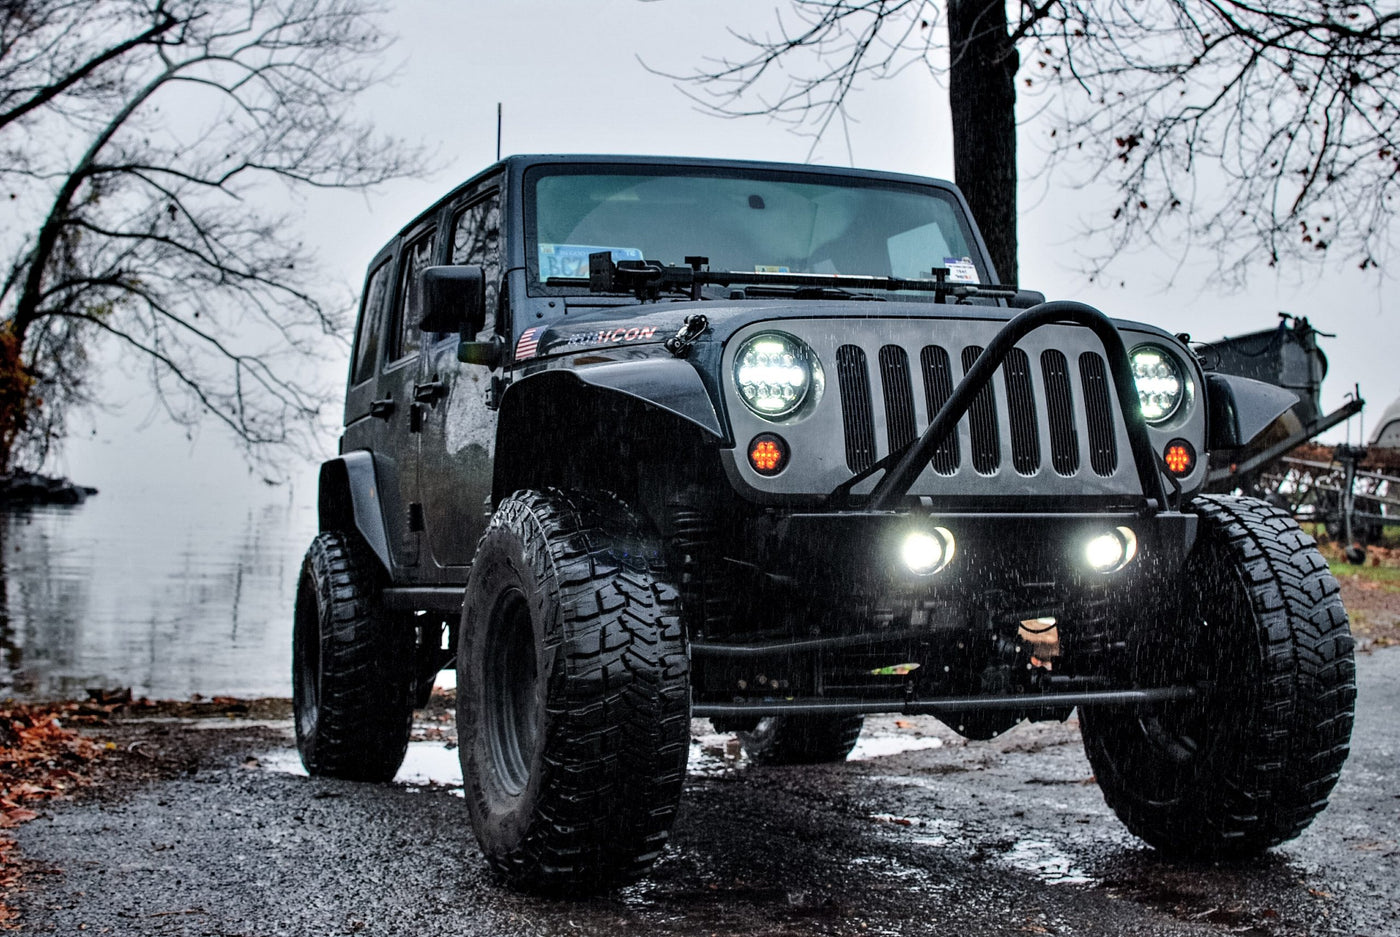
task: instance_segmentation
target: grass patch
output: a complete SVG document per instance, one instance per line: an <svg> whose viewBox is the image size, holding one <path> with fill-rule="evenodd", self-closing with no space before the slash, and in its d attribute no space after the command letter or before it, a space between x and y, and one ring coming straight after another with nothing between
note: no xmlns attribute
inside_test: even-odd
<svg viewBox="0 0 1400 937"><path fill-rule="evenodd" d="M1356 566L1343 559L1329 557L1328 561L1333 575L1339 578L1346 577L1354 577L1363 581L1377 584L1387 591L1400 592L1400 568L1370 565Z"/></svg>
<svg viewBox="0 0 1400 937"><path fill-rule="evenodd" d="M1338 544L1325 542L1319 544L1319 549L1327 560L1333 575L1340 579L1344 577L1378 586L1388 592L1400 592L1400 550L1392 546L1373 546L1368 549L1365 565L1354 565L1347 561Z"/></svg>

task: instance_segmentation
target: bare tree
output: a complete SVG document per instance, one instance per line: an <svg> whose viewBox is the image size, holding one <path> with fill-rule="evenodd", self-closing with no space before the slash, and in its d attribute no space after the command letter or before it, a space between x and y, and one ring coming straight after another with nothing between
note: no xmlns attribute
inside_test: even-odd
<svg viewBox="0 0 1400 937"><path fill-rule="evenodd" d="M743 52L708 60L689 74L675 76L704 107L723 116L769 115L819 138L844 119L853 94L867 81L891 77L912 66L924 67L949 86L956 176L983 228L1002 277L1016 277L1016 98L1035 103L1036 118L1021 122L1045 160L1039 169L1069 174L1070 182L1111 179L1119 186L1119 199L1086 221L1105 248L1089 261L1095 271L1130 246L1148 243L1201 248L1215 258L1219 272L1240 282L1256 262L1279 263L1338 253L1370 269L1387 250L1394 220L1400 92L1400 13L1377 3L1280 0L1267 4L1226 0L1018 0L950 0L945 6L926 0L791 0L791 15L779 15L774 33L735 33Z"/></svg>
<svg viewBox="0 0 1400 937"><path fill-rule="evenodd" d="M344 340L341 310L316 288L312 261L295 237L292 219L258 207L281 203L298 187L362 188L418 170L419 154L377 135L350 110L357 96L379 78L375 59L387 46L375 23L380 10L361 0L10 0L0 7L0 179L21 221L0 238L8 257L0 290L0 468L19 460L39 462L62 435L72 407L90 402L87 380L97 341L113 339L148 373L159 401L172 418L188 425L210 415L227 427L256 459L287 445L309 452L327 394L305 375L307 362Z"/></svg>
<svg viewBox="0 0 1400 937"><path fill-rule="evenodd" d="M1042 23L1027 54L1026 87L1042 80L1053 93L1046 149L1052 165L1067 163L1117 180L1120 200L1091 222L1109 244L1100 261L1134 244L1194 244L1216 259L1219 272L1238 284L1255 264L1300 263L1330 255L1371 269L1388 253L1394 226L1400 164L1400 11L1393 4L1284 0L1262 3L1117 0L1111 3L1058 3Z"/></svg>

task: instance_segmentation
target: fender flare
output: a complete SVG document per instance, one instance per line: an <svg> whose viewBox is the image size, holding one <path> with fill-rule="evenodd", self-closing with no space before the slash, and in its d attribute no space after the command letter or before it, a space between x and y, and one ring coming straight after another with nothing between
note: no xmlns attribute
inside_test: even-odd
<svg viewBox="0 0 1400 937"><path fill-rule="evenodd" d="M354 451L323 463L319 475L318 515L319 531L356 530L387 572L391 567L391 560L372 454L367 451Z"/></svg>
<svg viewBox="0 0 1400 937"><path fill-rule="evenodd" d="M1290 410L1299 400L1298 394L1269 383L1233 375L1218 373L1206 373L1209 424L1208 445L1211 450L1240 448L1249 444L1279 417Z"/></svg>

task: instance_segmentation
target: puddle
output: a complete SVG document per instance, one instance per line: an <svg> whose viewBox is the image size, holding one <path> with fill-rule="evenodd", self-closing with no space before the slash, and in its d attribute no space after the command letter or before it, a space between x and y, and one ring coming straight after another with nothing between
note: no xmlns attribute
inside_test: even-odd
<svg viewBox="0 0 1400 937"><path fill-rule="evenodd" d="M868 737L863 734L848 757L849 761L868 761L913 751L942 748L944 743L941 738L929 736L899 735L877 735Z"/></svg>
<svg viewBox="0 0 1400 937"><path fill-rule="evenodd" d="M741 764L746 766L748 762L735 735L713 732L707 720L692 720L691 741L687 765L687 775L693 777L720 777L733 773Z"/></svg>
<svg viewBox="0 0 1400 937"><path fill-rule="evenodd" d="M455 796L462 796L462 780L456 747L448 748L444 743L436 741L410 742L403 764L393 782L415 788L428 788L444 790ZM308 776L295 749L280 749L257 756L259 767L272 772Z"/></svg>
<svg viewBox="0 0 1400 937"><path fill-rule="evenodd" d="M918 880L922 883L928 883L929 874L926 870L906 864L888 855L855 856L846 861L852 868L874 870L874 877L879 880ZM935 890L945 890L946 885L934 886Z"/></svg>
<svg viewBox="0 0 1400 937"><path fill-rule="evenodd" d="M1054 844L1046 840L1022 839L1015 842L1000 858L1001 862L1019 871L1028 872L1049 884L1085 885L1094 884L1096 880L1083 870L1077 867L1073 858L1058 850Z"/></svg>
<svg viewBox="0 0 1400 937"><path fill-rule="evenodd" d="M394 781L408 786L442 788L460 796L462 781L456 749L447 747L439 740L410 742L404 763ZM688 776L704 778L723 777L749 765L735 734L714 732L707 720L695 720L692 725L692 734L687 766ZM854 761L869 761L911 751L934 749L944 746L943 740L933 736L881 732L860 738L848 759ZM283 749L257 756L261 767L274 772L306 775L295 749ZM445 671L437 680L436 686L449 688L455 683ZM287 722L275 723L285 729Z"/></svg>
<svg viewBox="0 0 1400 937"><path fill-rule="evenodd" d="M703 777L721 776L749 763L735 734L714 732L708 720L698 719L692 721L692 740L687 774ZM846 760L865 762L913 751L937 749L944 746L944 740L936 736L906 731L877 723L869 722Z"/></svg>

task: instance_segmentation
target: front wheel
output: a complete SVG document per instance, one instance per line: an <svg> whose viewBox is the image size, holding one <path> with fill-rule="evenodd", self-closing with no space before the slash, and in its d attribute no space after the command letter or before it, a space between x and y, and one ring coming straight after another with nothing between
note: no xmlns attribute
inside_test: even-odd
<svg viewBox="0 0 1400 937"><path fill-rule="evenodd" d="M458 731L465 792L472 825L489 864L512 885L539 893L586 893L635 878L647 870L663 849L679 803L689 748L689 666L674 590L659 580L638 520L610 496L524 491L501 502L477 548L466 593L459 644Z"/></svg>
<svg viewBox="0 0 1400 937"><path fill-rule="evenodd" d="M1164 680L1203 688L1196 699L1135 709L1088 708L1080 714L1085 748L1106 801L1132 832L1162 851L1195 859L1250 856L1299 835L1324 807L1348 753L1355 695L1353 644L1336 582L1314 543L1287 512L1252 498L1202 497L1194 505L1201 521L1198 541L1182 577L1185 591L1179 620L1159 621L1134 650L1141 682L1159 684Z"/></svg>

